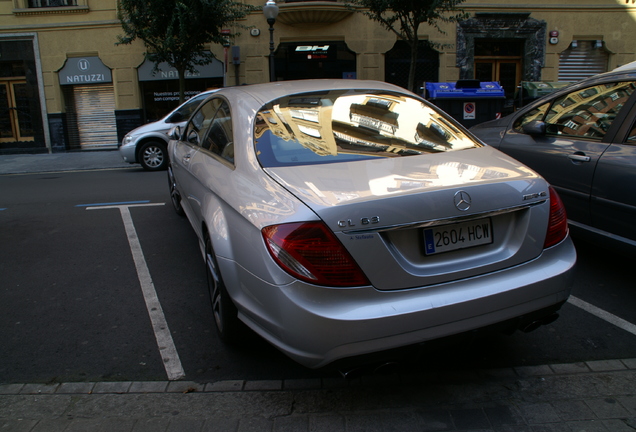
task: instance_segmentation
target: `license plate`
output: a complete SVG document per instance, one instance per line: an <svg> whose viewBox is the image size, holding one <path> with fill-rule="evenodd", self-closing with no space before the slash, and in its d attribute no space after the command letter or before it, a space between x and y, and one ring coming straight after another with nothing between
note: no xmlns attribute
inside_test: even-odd
<svg viewBox="0 0 636 432"><path fill-rule="evenodd" d="M429 255L482 245L492 243L493 239L491 220L488 218L473 221L439 226L424 230L425 248L425 254Z"/></svg>

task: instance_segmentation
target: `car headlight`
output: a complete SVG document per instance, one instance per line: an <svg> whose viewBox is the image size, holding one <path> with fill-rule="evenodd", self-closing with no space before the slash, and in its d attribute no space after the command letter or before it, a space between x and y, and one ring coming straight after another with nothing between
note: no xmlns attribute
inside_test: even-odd
<svg viewBox="0 0 636 432"><path fill-rule="evenodd" d="M123 145L127 145L131 142L133 141L134 137L130 135L126 135L123 140Z"/></svg>

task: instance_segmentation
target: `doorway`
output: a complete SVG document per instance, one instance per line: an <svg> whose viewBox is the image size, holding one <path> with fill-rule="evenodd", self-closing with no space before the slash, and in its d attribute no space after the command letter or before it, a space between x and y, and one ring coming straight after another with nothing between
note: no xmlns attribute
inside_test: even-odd
<svg viewBox="0 0 636 432"><path fill-rule="evenodd" d="M34 133L33 122L31 116L31 109L26 80L15 79L0 81L0 142L34 141Z"/></svg>
<svg viewBox="0 0 636 432"><path fill-rule="evenodd" d="M482 81L497 81L503 87L507 100L512 100L516 89L522 79L523 63L523 55L524 41L520 39L496 38L475 38L474 63L475 79Z"/></svg>

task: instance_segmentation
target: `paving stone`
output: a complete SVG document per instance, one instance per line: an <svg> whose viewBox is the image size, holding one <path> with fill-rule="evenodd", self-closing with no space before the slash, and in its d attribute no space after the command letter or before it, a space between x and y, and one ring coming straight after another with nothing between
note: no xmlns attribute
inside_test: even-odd
<svg viewBox="0 0 636 432"><path fill-rule="evenodd" d="M548 403L540 403L536 404L530 404L519 407L520 412L528 424L533 425L548 423L555 423L559 421L560 417L552 405Z"/></svg>
<svg viewBox="0 0 636 432"><path fill-rule="evenodd" d="M542 365L538 366L528 366L518 367L514 368L515 372L522 377L527 377L542 376L553 375L554 373L551 368L547 365Z"/></svg>
<svg viewBox="0 0 636 432"><path fill-rule="evenodd" d="M626 369L625 364L619 360L599 360L597 361L590 361L586 362L592 371L601 372L622 370Z"/></svg>
<svg viewBox="0 0 636 432"><path fill-rule="evenodd" d="M321 389L321 379L291 379L283 381L283 390L296 390L317 389Z"/></svg>
<svg viewBox="0 0 636 432"><path fill-rule="evenodd" d="M487 429L491 427L487 417L482 409L462 409L460 410L450 410L451 417L456 428L461 430L478 429Z"/></svg>
<svg viewBox="0 0 636 432"><path fill-rule="evenodd" d="M31 432L38 422L35 420L6 420L0 419L0 431L17 432ZM40 429L41 431L45 431L47 429ZM61 428L56 430L62 430Z"/></svg>
<svg viewBox="0 0 636 432"><path fill-rule="evenodd" d="M598 420L588 420L590 421L567 422L567 424L573 432L616 432L612 430L608 430L606 426L604 425L602 421Z"/></svg>
<svg viewBox="0 0 636 432"><path fill-rule="evenodd" d="M64 418L59 418L55 419L47 419L38 421L37 424L30 432L61 432L66 431L70 424L72 420ZM0 426L0 430L4 430L1 428Z"/></svg>
<svg viewBox="0 0 636 432"><path fill-rule="evenodd" d="M350 413L345 416L346 428L347 432L357 432L361 431L368 432L382 432L382 424L377 414L371 413Z"/></svg>
<svg viewBox="0 0 636 432"><path fill-rule="evenodd" d="M636 358L631 358L633 359L625 359L621 360L624 365L628 368L633 370L636 369Z"/></svg>
<svg viewBox="0 0 636 432"><path fill-rule="evenodd" d="M421 421L421 426L419 430L425 432L442 431L454 429L450 413L446 410L442 409L434 409L430 410L422 411L417 412Z"/></svg>
<svg viewBox="0 0 636 432"><path fill-rule="evenodd" d="M265 432L272 431L273 425L273 421L265 418L257 417L249 417L251 418L240 419L238 427L237 432Z"/></svg>
<svg viewBox="0 0 636 432"><path fill-rule="evenodd" d="M47 384L25 384L21 390L19 394L52 394L56 391L60 384L55 384L51 385Z"/></svg>
<svg viewBox="0 0 636 432"><path fill-rule="evenodd" d="M235 418L213 418L211 419L206 419L206 420L202 429L201 432L233 432L238 431L239 419Z"/></svg>
<svg viewBox="0 0 636 432"><path fill-rule="evenodd" d="M610 432L634 432L636 429L636 422L630 424L629 419L611 419L609 420L602 420L602 422Z"/></svg>
<svg viewBox="0 0 636 432"><path fill-rule="evenodd" d="M131 419L109 418L103 418L101 419L75 419L69 423L69 425L65 432L111 432L115 431L120 432L132 432L134 427L135 421Z"/></svg>
<svg viewBox="0 0 636 432"><path fill-rule="evenodd" d="M274 390L282 390L282 380L261 380L259 381L246 381L245 383L244 390L253 390L251 391L257 390L261 391Z"/></svg>
<svg viewBox="0 0 636 432"><path fill-rule="evenodd" d="M169 382L162 382L164 381L156 382L152 381L150 382L133 382L129 389L129 393L160 393L165 392Z"/></svg>
<svg viewBox="0 0 636 432"><path fill-rule="evenodd" d="M578 362L580 363L557 364L553 364L549 367L557 374L567 374L582 373L589 372L589 369L585 362Z"/></svg>
<svg viewBox="0 0 636 432"><path fill-rule="evenodd" d="M14 395L19 394L24 386L24 384L0 384L0 395Z"/></svg>
<svg viewBox="0 0 636 432"><path fill-rule="evenodd" d="M91 393L96 383L84 383L78 382L80 383L64 383L60 384L60 385L56 391L57 394L87 394Z"/></svg>
<svg viewBox="0 0 636 432"><path fill-rule="evenodd" d="M167 431L169 425L171 420L168 418L149 418L147 419L137 420L134 425L132 432L163 432Z"/></svg>
<svg viewBox="0 0 636 432"><path fill-rule="evenodd" d="M227 380L223 381L220 381L206 384L204 391L207 392L226 392L239 391L243 390L244 384L244 380Z"/></svg>
<svg viewBox="0 0 636 432"><path fill-rule="evenodd" d="M96 383L92 391L95 394L107 393L122 394L128 392L133 382L127 381L129 382L100 382Z"/></svg>
<svg viewBox="0 0 636 432"><path fill-rule="evenodd" d="M202 428L204 423L204 419L186 418L178 418L171 421L169 426L166 432L200 432Z"/></svg>
<svg viewBox="0 0 636 432"><path fill-rule="evenodd" d="M618 397L617 399L621 404L624 407L629 411L631 417L636 416L636 396L624 396L622 397Z"/></svg>
<svg viewBox="0 0 636 432"><path fill-rule="evenodd" d="M497 406L493 407L488 407L483 409L491 425L496 428L501 427L508 425L513 425L518 426L526 423L517 410L507 406Z"/></svg>
<svg viewBox="0 0 636 432"><path fill-rule="evenodd" d="M345 419L342 415L336 414L325 414L323 415L311 415L309 419L309 432L321 432L325 431L334 432L346 432Z"/></svg>
<svg viewBox="0 0 636 432"><path fill-rule="evenodd" d="M185 393L200 392L204 390L205 386L206 385L190 381L170 381L167 387L166 392L171 393Z"/></svg>
<svg viewBox="0 0 636 432"><path fill-rule="evenodd" d="M585 400L586 404L589 406L596 416L603 419L616 418L620 418L629 417L629 413L616 399L612 398L604 398L602 399L597 399Z"/></svg>
<svg viewBox="0 0 636 432"><path fill-rule="evenodd" d="M579 401L557 401L552 403L552 405L562 420L571 421L579 420L577 421L596 419L596 417L594 413L584 401L577 400Z"/></svg>
<svg viewBox="0 0 636 432"><path fill-rule="evenodd" d="M275 418L273 424L273 432L301 432L309 430L309 416L305 415L298 416L286 416Z"/></svg>

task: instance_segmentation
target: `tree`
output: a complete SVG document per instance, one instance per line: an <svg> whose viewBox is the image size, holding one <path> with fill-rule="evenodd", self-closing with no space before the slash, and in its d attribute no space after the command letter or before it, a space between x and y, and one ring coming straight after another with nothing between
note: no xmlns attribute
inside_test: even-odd
<svg viewBox="0 0 636 432"><path fill-rule="evenodd" d="M155 63L155 72L162 61L178 70L179 80L180 102L185 100L185 72L195 72L195 66L209 64L214 58L213 53L204 51L204 44L209 43L223 43L237 34L222 33L223 29L243 27L236 23L257 8L234 0L119 0L119 9L118 16L125 34L124 36L118 36L118 44L129 44L139 38L145 43L147 57Z"/></svg>
<svg viewBox="0 0 636 432"><path fill-rule="evenodd" d="M469 16L457 6L466 0L348 0L350 7L376 21L388 30L396 34L398 38L407 42L410 48L410 59L408 85L408 90L415 91L415 74L418 55L419 38L418 31L421 24L428 24L441 33L444 33L438 24L441 22L448 23L461 21Z"/></svg>

